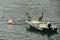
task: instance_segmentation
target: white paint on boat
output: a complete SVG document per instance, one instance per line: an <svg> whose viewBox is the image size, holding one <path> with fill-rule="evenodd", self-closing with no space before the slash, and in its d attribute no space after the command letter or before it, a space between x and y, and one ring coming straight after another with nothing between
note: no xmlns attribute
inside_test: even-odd
<svg viewBox="0 0 60 40"><path fill-rule="evenodd" d="M39 24L39 27L42 28L48 28L47 25L48 24L43 23L45 24Z"/></svg>
<svg viewBox="0 0 60 40"><path fill-rule="evenodd" d="M34 26L38 26L42 28L48 28L47 25L47 23L42 21L33 20L31 21L26 21L27 23Z"/></svg>
<svg viewBox="0 0 60 40"><path fill-rule="evenodd" d="M26 23L31 26L40 30L43 30L45 27L45 29L49 29L48 25L52 23L43 21L34 20L28 21L27 19ZM57 26L51 25L51 27L54 31L55 28L57 28Z"/></svg>

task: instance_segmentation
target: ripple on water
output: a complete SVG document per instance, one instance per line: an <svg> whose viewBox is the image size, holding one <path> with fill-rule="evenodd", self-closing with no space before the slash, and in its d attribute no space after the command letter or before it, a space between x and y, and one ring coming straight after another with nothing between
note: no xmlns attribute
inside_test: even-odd
<svg viewBox="0 0 60 40"><path fill-rule="evenodd" d="M60 13L59 9L60 11L60 6L57 5L60 5L60 4L59 0L37 0L39 1L35 0L0 0L0 40L60 40L60 14L58 13ZM58 32L57 33L53 32L49 32L48 30L48 32L44 32L38 31L35 29L29 29L27 28L28 26L25 22L27 18L26 17L26 12L30 13L28 14L32 16L32 18L38 20L38 19L41 15L42 11L44 12L44 16L43 20L52 22L53 24L58 26ZM8 27L7 20L9 19L13 20L13 25L9 26Z"/></svg>

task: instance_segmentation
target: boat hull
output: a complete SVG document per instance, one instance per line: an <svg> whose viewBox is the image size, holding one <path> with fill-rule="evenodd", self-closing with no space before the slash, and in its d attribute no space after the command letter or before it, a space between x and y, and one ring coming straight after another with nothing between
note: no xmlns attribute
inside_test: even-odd
<svg viewBox="0 0 60 40"><path fill-rule="evenodd" d="M31 25L29 25L29 28L36 29L42 31L57 31L57 28L56 28L53 30L52 28L48 29L44 28L42 30L34 27Z"/></svg>
<svg viewBox="0 0 60 40"><path fill-rule="evenodd" d="M32 28L43 31L57 31L57 27L52 25L51 27L48 27L48 23L50 22L39 21L41 22L33 20L31 21L26 21L26 22L30 27L31 28Z"/></svg>

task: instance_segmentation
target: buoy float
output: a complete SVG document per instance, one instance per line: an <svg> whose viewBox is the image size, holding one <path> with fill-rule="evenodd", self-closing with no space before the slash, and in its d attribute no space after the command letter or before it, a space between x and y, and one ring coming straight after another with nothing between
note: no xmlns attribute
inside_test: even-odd
<svg viewBox="0 0 60 40"><path fill-rule="evenodd" d="M14 22L12 20L8 20L8 24L10 25Z"/></svg>

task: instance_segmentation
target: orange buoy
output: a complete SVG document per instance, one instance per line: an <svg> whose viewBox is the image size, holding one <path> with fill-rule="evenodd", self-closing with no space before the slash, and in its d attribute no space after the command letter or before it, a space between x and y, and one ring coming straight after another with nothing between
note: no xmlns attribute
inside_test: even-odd
<svg viewBox="0 0 60 40"><path fill-rule="evenodd" d="M12 20L8 20L8 24L11 25L13 23Z"/></svg>

